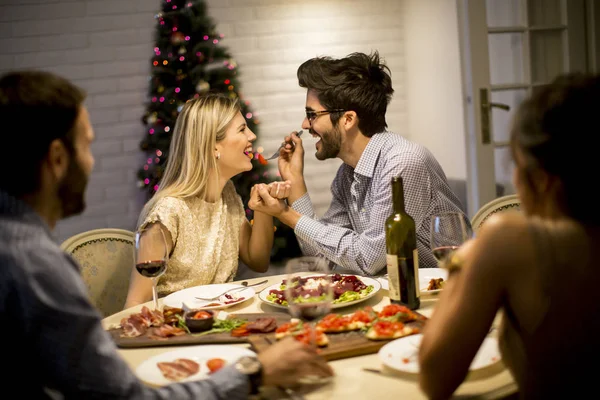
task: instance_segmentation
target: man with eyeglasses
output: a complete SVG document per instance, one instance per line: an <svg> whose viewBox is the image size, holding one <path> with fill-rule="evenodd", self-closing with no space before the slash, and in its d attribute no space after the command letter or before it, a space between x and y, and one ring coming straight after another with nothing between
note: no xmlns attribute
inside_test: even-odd
<svg viewBox="0 0 600 400"><path fill-rule="evenodd" d="M386 267L385 220L392 212L391 178L400 174L404 181L406 211L414 218L416 224L420 268L434 268L439 266L430 249L430 216L442 212L463 212L460 202L449 186L444 172L432 154L424 147L387 130L385 116L388 105L394 92L388 67L380 62L378 51L370 55L355 52L344 58L317 57L302 63L297 72L300 86L307 89L306 114L302 127L318 139L315 156L319 161L338 157L343 161L331 186L333 199L330 207L321 219L317 219L308 193L303 174L304 150L302 141L295 132L285 138L286 145L280 152L278 163L281 178L292 182L292 192L288 200L289 208L271 198L263 187L258 190L264 202L257 209L275 216L294 230L305 255L322 254L334 264L353 273L377 275Z"/></svg>

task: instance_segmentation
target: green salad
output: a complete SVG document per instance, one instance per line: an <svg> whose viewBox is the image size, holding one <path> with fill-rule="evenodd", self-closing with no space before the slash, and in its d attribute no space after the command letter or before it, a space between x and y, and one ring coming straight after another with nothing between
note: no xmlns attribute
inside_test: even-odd
<svg viewBox="0 0 600 400"><path fill-rule="evenodd" d="M359 300L368 296L374 289L373 285L366 285L357 277L353 275L334 275L331 284L335 290L336 285L345 285L340 287L347 287L351 282L356 290L347 290L333 299L333 304L347 303ZM318 277L302 278L302 282L292 282L292 288L298 295L293 302L301 303L322 302L326 297L326 295L305 297L303 292L318 288L320 283ZM287 287L283 282L279 287L279 290L273 288L266 297L268 301L288 307L288 303L285 292Z"/></svg>

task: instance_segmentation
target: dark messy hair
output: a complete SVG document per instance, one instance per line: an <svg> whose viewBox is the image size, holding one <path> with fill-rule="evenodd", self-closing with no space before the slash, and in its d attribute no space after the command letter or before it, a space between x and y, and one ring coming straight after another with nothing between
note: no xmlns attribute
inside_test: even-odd
<svg viewBox="0 0 600 400"><path fill-rule="evenodd" d="M64 78L49 72L37 71L19 71L8 73L0 77L0 118L2 122L3 144L12 154L14 161L12 166L13 172L0 174L0 189L18 197L39 190L41 164L47 155L51 142L57 139L61 139L70 152L74 152L74 125L85 97L85 92Z"/></svg>
<svg viewBox="0 0 600 400"><path fill-rule="evenodd" d="M389 68L380 61L379 53L376 51L370 55L359 53L353 53L344 58L336 59L329 57L317 57L309 60L300 65L297 74L300 86L315 91L321 104L327 109L338 109L354 111L359 117L359 128L365 136L370 137L379 132L384 131L387 126L385 118L387 107L394 91L392 85ZM330 114L331 122L335 125L344 113L337 112Z"/></svg>
<svg viewBox="0 0 600 400"><path fill-rule="evenodd" d="M559 206L573 218L587 224L600 224L600 216L592 211L596 208L597 199L589 192L594 172L598 170L597 162L600 142L598 119L600 103L600 76L575 72L559 76L551 83L535 90L533 94L521 104L515 116L511 134L511 145L514 156L518 150L524 157L524 173L527 184L534 190L534 178L532 172L536 167L559 179L562 187L559 193Z"/></svg>

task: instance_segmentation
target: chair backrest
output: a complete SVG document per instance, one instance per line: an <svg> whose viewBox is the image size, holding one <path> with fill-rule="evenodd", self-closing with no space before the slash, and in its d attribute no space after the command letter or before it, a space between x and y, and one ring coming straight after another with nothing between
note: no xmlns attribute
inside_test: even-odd
<svg viewBox="0 0 600 400"><path fill-rule="evenodd" d="M520 200L516 194L513 194L500 197L491 201L480 208L472 219L471 222L473 230L476 233L490 216L499 212L512 211L520 211Z"/></svg>
<svg viewBox="0 0 600 400"><path fill-rule="evenodd" d="M134 247L135 233L127 230L107 228L92 230L78 234L66 240L61 244L61 248L72 256L80 264L82 277L88 289L91 301L105 317L122 310L126 300L131 272L134 262Z"/></svg>

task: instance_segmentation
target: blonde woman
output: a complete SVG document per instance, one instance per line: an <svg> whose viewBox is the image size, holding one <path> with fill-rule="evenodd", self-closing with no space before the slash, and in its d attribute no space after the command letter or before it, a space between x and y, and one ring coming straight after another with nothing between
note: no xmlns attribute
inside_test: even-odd
<svg viewBox="0 0 600 400"><path fill-rule="evenodd" d="M272 216L255 211L253 226L246 219L242 201L230 179L238 174L252 169L250 156L255 135L248 127L236 100L221 95L211 94L186 102L175 124L167 166L158 191L142 210L138 222L138 229L162 230L167 243L169 254L168 268L158 281L157 292L160 297L185 288L199 285L229 282L236 275L239 258L253 271L264 272L268 269L274 233ZM125 309L150 300L152 296L152 284L150 279L142 277L133 267ZM287 198L290 191L290 182L276 182L264 187L279 199ZM259 201L256 185L251 190L249 204L251 208Z"/></svg>

